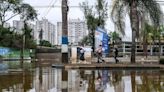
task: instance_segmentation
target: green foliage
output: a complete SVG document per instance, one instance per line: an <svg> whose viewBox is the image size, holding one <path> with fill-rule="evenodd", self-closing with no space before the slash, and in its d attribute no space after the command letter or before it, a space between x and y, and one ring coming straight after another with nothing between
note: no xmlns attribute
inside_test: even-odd
<svg viewBox="0 0 164 92"><path fill-rule="evenodd" d="M84 15L86 19L87 25L89 30L95 30L97 26L102 25L104 27L105 26L105 22L107 18L108 14L107 13L107 5L108 5L106 1L104 0L97 0L96 6L95 7L91 6L90 8L87 1L80 4L81 8L84 13ZM95 9L97 11L92 11Z"/></svg>
<svg viewBox="0 0 164 92"><path fill-rule="evenodd" d="M144 36L145 38L148 42L152 42L152 40L154 44L154 41L158 39L158 38L162 38L163 36L163 34L162 34L164 31L164 27L162 26L161 26L158 28L153 25L151 25L147 23L143 24L145 25L143 30L142 31L140 35L141 39L142 37L144 41Z"/></svg>
<svg viewBox="0 0 164 92"><path fill-rule="evenodd" d="M0 55L0 59L2 59L4 57Z"/></svg>
<svg viewBox="0 0 164 92"><path fill-rule="evenodd" d="M139 28L140 18L146 19L151 21L148 22L152 23L155 27L159 27L163 20L163 15L159 5L155 0L114 0L113 2L113 6L111 14L112 19L118 30L118 31L122 32L123 36L125 33L124 29L125 27L125 23L124 19L125 19L127 14L129 15L131 24L132 34L132 38L131 55L131 62L134 63L135 63L135 55L136 47L136 43L135 41L138 36L139 38ZM148 16L150 17L147 17Z"/></svg>
<svg viewBox="0 0 164 92"><path fill-rule="evenodd" d="M131 2L128 0L115 0L113 3L113 9L112 7L111 17L113 21L119 30L120 31L124 34L124 30L125 26L124 19L127 13L131 12L131 11L133 8L137 8L137 11L136 11L138 15L136 16L140 17L144 17L146 20L148 15L149 16L150 16L151 23L153 23L153 25L158 26L162 23L163 20L162 15L163 17L162 12L159 5L156 1L152 0L134 0ZM135 20L133 20L135 15L133 15L130 13L129 16L130 18L131 16L130 21L132 22ZM135 3L136 6L132 8L133 3ZM139 31L138 29L137 31Z"/></svg>
<svg viewBox="0 0 164 92"><path fill-rule="evenodd" d="M87 45L91 45L92 41L91 37L88 36L90 35L86 36L81 40L81 43Z"/></svg>
<svg viewBox="0 0 164 92"><path fill-rule="evenodd" d="M118 34L115 30L114 32L110 32L109 34L113 42L114 41L115 41L120 38L119 36L119 32Z"/></svg>
<svg viewBox="0 0 164 92"><path fill-rule="evenodd" d="M1 10L0 15L0 24L3 26L5 22L6 22L16 16L19 15L21 16L21 19L26 20L32 20L36 19L37 15L35 10L28 4L23 3L22 0L1 0L0 3L1 7L0 5L0 12ZM10 17L8 14L8 12L10 12ZM9 17L6 18L6 16L9 16Z"/></svg>
<svg viewBox="0 0 164 92"><path fill-rule="evenodd" d="M50 46L52 46L50 42L45 40L41 40L40 42L40 46L52 47Z"/></svg>
<svg viewBox="0 0 164 92"><path fill-rule="evenodd" d="M8 28L3 28L1 25L0 27L0 46L8 47L17 48L21 48L22 42L23 38L22 40L22 35L17 33L13 31ZM31 35L31 30L25 29L28 31L24 33L27 33L25 34L27 39L26 38L26 42L25 47L28 48L35 48L36 46L36 44Z"/></svg>
<svg viewBox="0 0 164 92"><path fill-rule="evenodd" d="M22 32L25 37L25 48L32 48L30 49L36 48L36 44L31 34L32 30L24 20L24 28L21 30L24 32Z"/></svg>
<svg viewBox="0 0 164 92"><path fill-rule="evenodd" d="M88 39L92 39L92 46L94 47L94 38L95 30L99 25L99 27L103 27L104 28L107 17L107 2L104 0L97 0L96 6L94 8L93 6L89 7L87 0L86 2L82 2L80 5L82 10L84 13L84 14L86 21L89 32L89 36L90 38ZM93 10L95 9L96 11ZM94 52L94 48L93 49Z"/></svg>
<svg viewBox="0 0 164 92"><path fill-rule="evenodd" d="M21 19L26 20L32 20L36 19L37 15L36 10L32 9L34 8L28 4L23 3L22 5L21 3L21 6L17 8L18 12L21 16Z"/></svg>
<svg viewBox="0 0 164 92"><path fill-rule="evenodd" d="M21 38L15 39L15 36L20 37L20 35L19 34L15 34L14 32L9 30L8 28L3 28L1 25L0 28L0 46L9 47L18 47L16 46L15 46L14 42L16 41L17 43L18 39L19 39Z"/></svg>

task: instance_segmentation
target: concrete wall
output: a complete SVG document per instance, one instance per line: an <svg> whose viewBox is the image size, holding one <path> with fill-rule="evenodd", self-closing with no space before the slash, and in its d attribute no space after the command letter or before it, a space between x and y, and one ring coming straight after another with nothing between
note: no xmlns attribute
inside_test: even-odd
<svg viewBox="0 0 164 92"><path fill-rule="evenodd" d="M45 65L49 64L48 65L56 63L61 63L61 55L62 57L61 53L37 53L36 56L37 61L38 59L38 63L43 64L47 64Z"/></svg>
<svg viewBox="0 0 164 92"><path fill-rule="evenodd" d="M72 47L71 50L71 56L70 60L71 58L71 63L77 63L79 60L78 61L79 57L77 54L78 54L77 51L77 47ZM90 47L84 47L85 51L84 55L85 57L86 62L89 62L87 63L91 62L91 52Z"/></svg>

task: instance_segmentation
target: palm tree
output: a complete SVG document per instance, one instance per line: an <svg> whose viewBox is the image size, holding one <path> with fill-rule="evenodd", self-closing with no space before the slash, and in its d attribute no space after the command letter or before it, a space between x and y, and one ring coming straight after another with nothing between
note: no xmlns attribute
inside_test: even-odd
<svg viewBox="0 0 164 92"><path fill-rule="evenodd" d="M146 12L147 16L149 16L150 19L152 24L153 24L157 27L159 26L162 20L162 10L161 12L159 4L155 1L157 0L114 0L113 4L113 8L111 14L112 19L116 26L117 26L118 30L122 32L123 36L125 33L124 28L125 26L124 19L126 15L126 13L129 14L131 24L132 34L132 38L131 55L131 63L135 63L135 58L136 44L135 39L136 41L136 37L139 32L139 16L142 16L143 18L142 14L143 12L142 11Z"/></svg>
<svg viewBox="0 0 164 92"><path fill-rule="evenodd" d="M143 44L143 47L144 53L147 59L147 52L148 44L152 45L151 44L151 43L153 39L152 40L153 33L152 32L154 31L154 27L147 23L144 23L144 27L140 35L141 40Z"/></svg>

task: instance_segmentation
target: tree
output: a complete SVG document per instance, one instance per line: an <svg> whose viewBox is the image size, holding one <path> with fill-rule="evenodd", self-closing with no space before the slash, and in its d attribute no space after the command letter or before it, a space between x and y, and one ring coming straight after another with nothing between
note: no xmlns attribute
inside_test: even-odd
<svg viewBox="0 0 164 92"><path fill-rule="evenodd" d="M141 40L143 44L143 48L144 54L146 57L147 59L147 52L148 44L150 43L151 43L152 39L151 39L153 35L152 36L152 31L153 33L154 29L150 24L146 23L145 22L143 30L141 32L140 36L142 40ZM150 44L150 45L151 45L151 44Z"/></svg>
<svg viewBox="0 0 164 92"><path fill-rule="evenodd" d="M91 35L89 35L85 36L81 41L81 44L90 45L91 45L92 41L91 37L88 37Z"/></svg>
<svg viewBox="0 0 164 92"><path fill-rule="evenodd" d="M156 47L154 45L159 45L159 48L157 49L158 51L158 56L160 59L161 51L160 53L161 49L161 40L163 35L162 34L163 30L164 32L163 26L160 26L158 29L152 25L151 25L147 23L145 23L145 25L144 29L141 33L141 37L143 38L143 44L145 56L147 57L147 45L150 44L150 45L153 44L153 48Z"/></svg>
<svg viewBox="0 0 164 92"><path fill-rule="evenodd" d="M50 42L45 40L41 40L40 46L42 46L51 47L52 46Z"/></svg>
<svg viewBox="0 0 164 92"><path fill-rule="evenodd" d="M33 31L25 21L24 26L24 28L22 30L23 36L25 37L24 41L25 40L24 44L26 45L23 47L27 48L31 48L29 49L37 47L36 46L36 44L33 37L31 32Z"/></svg>
<svg viewBox="0 0 164 92"><path fill-rule="evenodd" d="M9 47L14 48L21 49L22 41L22 34L18 33L13 30L12 30L9 28L5 28L1 26L0 27L0 46ZM33 31L29 28L26 28L26 30L29 30L23 35L26 35L25 48L35 48L36 46L36 44L32 36L31 37L31 32L29 31ZM24 29L23 30L24 32Z"/></svg>
<svg viewBox="0 0 164 92"><path fill-rule="evenodd" d="M119 35L115 30L114 32L110 32L109 35L110 35L113 46L114 48L114 46L118 39L119 40L120 39Z"/></svg>
<svg viewBox="0 0 164 92"><path fill-rule="evenodd" d="M106 19L107 19L107 5L108 5L106 1L104 0L97 0L95 8L93 6L89 7L88 2L84 2L80 4L81 8L84 13L84 14L88 28L89 32L89 36L92 40L93 51L94 51L94 47L95 43L94 44L95 40L94 42L95 36L94 38L96 28L98 27L96 26L99 26L103 28L104 28ZM95 9L97 11L92 11Z"/></svg>
<svg viewBox="0 0 164 92"><path fill-rule="evenodd" d="M0 25L4 26L4 23L8 21L14 17L18 15L19 15L25 19L25 20L29 20L33 19L32 20L36 18L37 16L36 11L32 8L34 7L32 7L28 4L22 3L22 0L1 0L0 3ZM9 15L7 19L6 17L10 11L11 14L11 11L13 15L10 15L10 18Z"/></svg>
<svg viewBox="0 0 164 92"><path fill-rule="evenodd" d="M136 44L135 39L136 41L136 36L139 32L139 16L145 17L141 15L143 10L146 12L147 16L151 16L148 18L150 19L152 24L157 27L163 22L161 22L162 20L162 10L161 12L160 7L158 3L154 0L114 0L113 5L114 3L113 8L111 14L112 19L114 23L117 27L119 31L121 31L124 36L125 32L124 29L125 25L124 20L126 13L128 13L130 18L132 33L132 38L131 55L131 63L135 63L135 58Z"/></svg>

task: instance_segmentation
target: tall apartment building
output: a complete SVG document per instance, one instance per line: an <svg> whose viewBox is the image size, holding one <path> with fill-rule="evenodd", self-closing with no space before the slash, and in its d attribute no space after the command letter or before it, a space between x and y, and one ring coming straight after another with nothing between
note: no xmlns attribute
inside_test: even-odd
<svg viewBox="0 0 164 92"><path fill-rule="evenodd" d="M78 44L84 37L85 36L88 34L87 26L85 22L79 19L70 19L68 22L68 40L69 44L75 45L79 45ZM58 40L57 44L60 45L61 45L62 30L62 22L57 22L57 40L58 38L57 42Z"/></svg>
<svg viewBox="0 0 164 92"><path fill-rule="evenodd" d="M36 32L33 34L36 36L33 36L37 38L35 39L38 39L37 43L38 41L39 43L39 34L42 28L43 33L42 38L42 39L48 41L53 45L57 44L57 42L55 40L55 33L56 35L55 25L51 23L46 19L42 19L41 21L36 21Z"/></svg>
<svg viewBox="0 0 164 92"><path fill-rule="evenodd" d="M37 44L39 44L40 38L39 40L39 35L42 28L43 33L42 38L42 40L50 41L49 42L53 45L57 44L57 40L55 43L55 39L56 35L55 37L56 32L55 29L55 25L51 23L46 19L43 19L35 22L37 23L35 25L31 23L28 23L28 24L33 31L31 32L33 33L31 33L35 40L36 40ZM21 31L24 26L24 25L23 21L18 20L20 21L14 20L13 23L13 27L17 30L15 31L21 32L23 31Z"/></svg>
<svg viewBox="0 0 164 92"><path fill-rule="evenodd" d="M17 20L13 20L13 28L15 28L17 32L19 32L23 29L24 25L23 21Z"/></svg>

